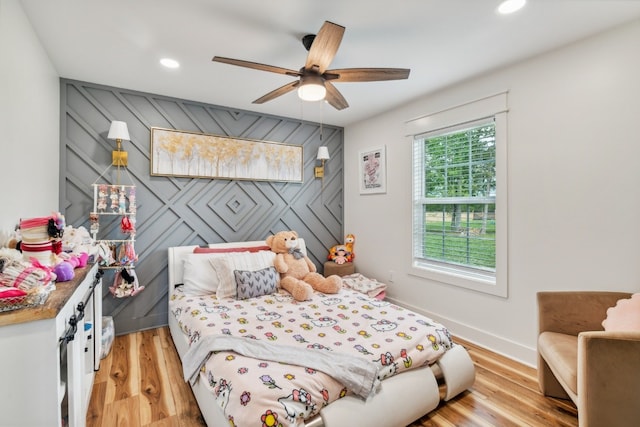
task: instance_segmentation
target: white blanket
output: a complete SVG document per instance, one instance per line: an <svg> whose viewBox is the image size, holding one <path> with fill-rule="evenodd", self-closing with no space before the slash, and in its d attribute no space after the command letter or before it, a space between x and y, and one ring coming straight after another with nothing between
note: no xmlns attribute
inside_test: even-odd
<svg viewBox="0 0 640 427"><path fill-rule="evenodd" d="M182 360L184 379L193 385L197 380L200 369L212 352L223 351L233 351L248 357L296 365L300 365L300 361L304 360L305 366L325 373L346 386L356 395L365 399L376 392L379 388L380 383L378 379L378 365L368 360L332 351L277 345L250 338L221 335L207 335L192 344Z"/></svg>

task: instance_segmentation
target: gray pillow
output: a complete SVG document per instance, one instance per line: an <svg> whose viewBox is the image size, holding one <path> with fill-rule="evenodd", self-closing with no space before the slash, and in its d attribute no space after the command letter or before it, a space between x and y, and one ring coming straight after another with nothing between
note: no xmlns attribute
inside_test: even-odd
<svg viewBox="0 0 640 427"><path fill-rule="evenodd" d="M237 288L237 299L245 299L275 293L278 287L280 276L273 266L253 271L237 270L233 270Z"/></svg>

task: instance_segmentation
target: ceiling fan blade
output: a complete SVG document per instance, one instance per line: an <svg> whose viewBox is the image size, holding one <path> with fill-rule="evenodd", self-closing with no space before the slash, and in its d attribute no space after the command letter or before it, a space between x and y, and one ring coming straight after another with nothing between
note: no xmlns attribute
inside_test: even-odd
<svg viewBox="0 0 640 427"><path fill-rule="evenodd" d="M301 74L297 71L280 67L247 61L223 57L218 56L214 56L212 61L254 69L276 73L294 76L298 76Z"/></svg>
<svg viewBox="0 0 640 427"><path fill-rule="evenodd" d="M331 105L338 110L346 109L349 105L346 100L333 84L332 85L329 81L325 82L326 93L325 100Z"/></svg>
<svg viewBox="0 0 640 427"><path fill-rule="evenodd" d="M348 68L346 69L341 69L327 70L325 73L325 78L334 82L364 82L379 81L394 80L407 79L411 69L391 68ZM332 76L337 74L337 78Z"/></svg>
<svg viewBox="0 0 640 427"><path fill-rule="evenodd" d="M299 81L294 81L278 88L257 99L252 103L257 104L261 104L267 102L287 93L295 89L299 85Z"/></svg>
<svg viewBox="0 0 640 427"><path fill-rule="evenodd" d="M333 23L326 20L317 34L309 50L305 66L305 69L310 70L317 66L318 73L322 74L330 64L336 54L341 42L343 35L345 31L345 27Z"/></svg>

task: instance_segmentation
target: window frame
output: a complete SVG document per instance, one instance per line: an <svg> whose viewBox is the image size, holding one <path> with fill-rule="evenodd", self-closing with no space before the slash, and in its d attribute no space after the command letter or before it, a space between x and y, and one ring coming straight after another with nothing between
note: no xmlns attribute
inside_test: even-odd
<svg viewBox="0 0 640 427"><path fill-rule="evenodd" d="M415 137L439 131L443 133L466 123L476 122L493 117L495 126L496 161L496 185L495 208L496 227L495 248L495 273L444 262L426 260L415 256L416 251L414 214L416 207L416 196L412 187L411 214L412 233L411 246L411 263L408 274L442 283L506 298L508 294L508 261L507 232L508 228L507 203L508 186L507 177L507 91L411 120L406 123L406 131L413 147ZM417 178L412 174L412 183ZM411 172L415 174L415 164ZM419 168L424 173L424 166Z"/></svg>

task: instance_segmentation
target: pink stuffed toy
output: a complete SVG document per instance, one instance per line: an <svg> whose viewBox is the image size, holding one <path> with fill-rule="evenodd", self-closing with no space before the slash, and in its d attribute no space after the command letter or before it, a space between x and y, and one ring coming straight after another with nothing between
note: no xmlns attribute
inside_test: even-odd
<svg viewBox="0 0 640 427"><path fill-rule="evenodd" d="M88 260L89 255L85 252L83 252L79 254L77 258L78 260L78 268L82 268L86 267Z"/></svg>

